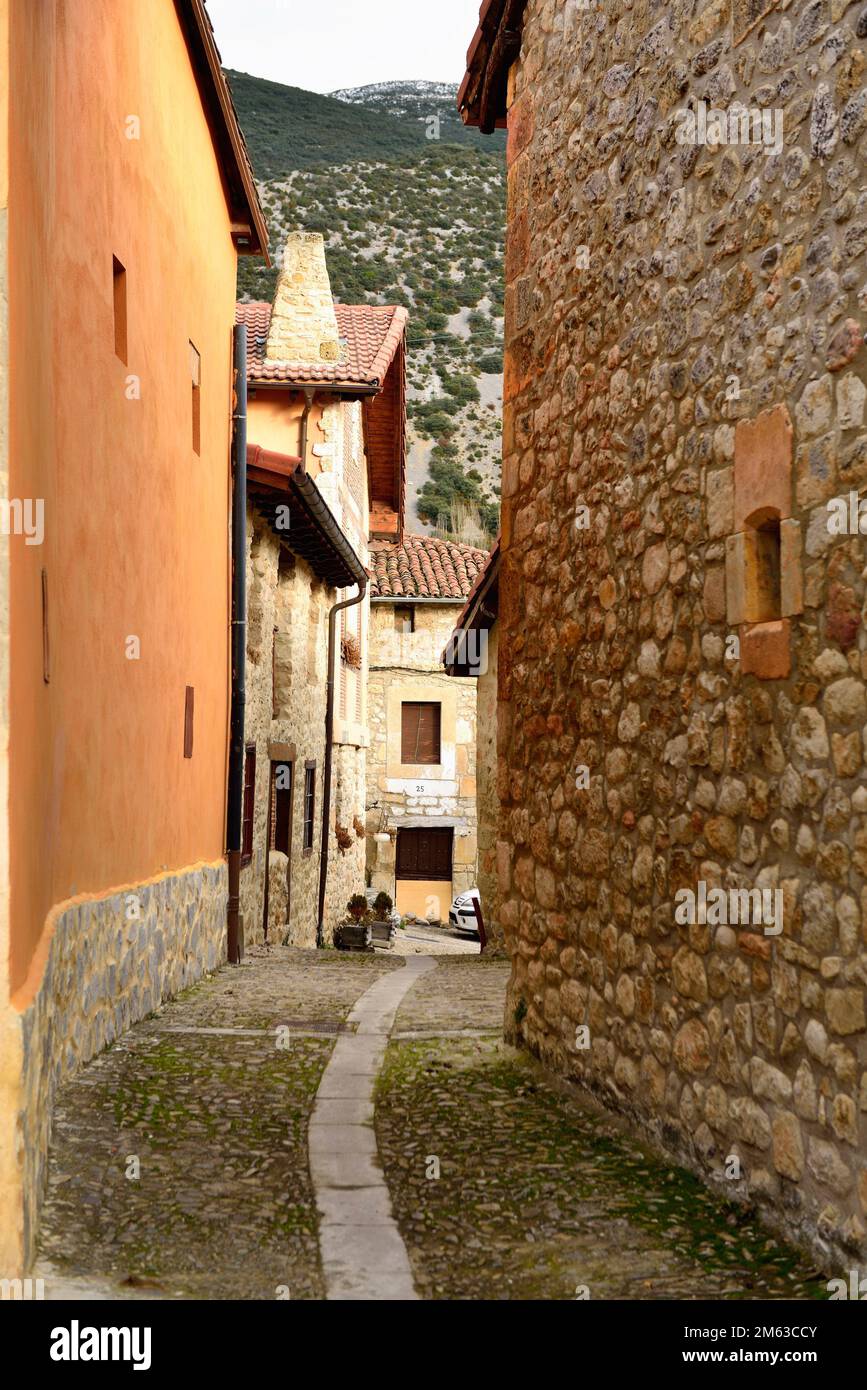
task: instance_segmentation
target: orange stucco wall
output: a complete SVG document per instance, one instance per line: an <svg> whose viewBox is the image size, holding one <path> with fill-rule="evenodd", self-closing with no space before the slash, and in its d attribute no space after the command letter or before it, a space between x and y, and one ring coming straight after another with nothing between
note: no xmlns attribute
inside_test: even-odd
<svg viewBox="0 0 867 1390"><path fill-rule="evenodd" d="M248 439L250 444L258 445L267 450L296 457L299 451L304 400L301 393L270 389L261 389L251 394L248 404ZM308 417L307 470L315 478L322 470L321 462L312 452L315 445L324 443L325 435L321 428L325 397L315 398Z"/></svg>
<svg viewBox="0 0 867 1390"><path fill-rule="evenodd" d="M172 0L12 0L10 120L10 347L11 365L10 496L45 499L45 541L40 547L11 538L11 985L26 996L37 982L31 968L50 907L74 894L95 893L223 854L228 672L230 374L236 264L220 173ZM114 356L112 255L127 267L128 365ZM189 340L201 354L201 455L192 450ZM41 569L49 576L50 685L43 682ZM196 688L193 759L183 758L185 686ZM141 400L126 398L127 375L140 378ZM127 637L139 637L142 658L127 660ZM130 115L140 121L140 139L125 138Z"/></svg>

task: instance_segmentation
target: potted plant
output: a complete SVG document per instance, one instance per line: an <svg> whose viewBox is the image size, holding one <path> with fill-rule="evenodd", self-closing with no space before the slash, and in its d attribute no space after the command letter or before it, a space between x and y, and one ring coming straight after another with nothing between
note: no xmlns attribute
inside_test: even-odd
<svg viewBox="0 0 867 1390"><path fill-rule="evenodd" d="M374 941L388 946L392 944L396 932L392 921L393 899L385 892L380 890L375 899L373 905L373 920L371 924L372 937Z"/></svg>
<svg viewBox="0 0 867 1390"><path fill-rule="evenodd" d="M356 893L350 899L346 906L347 918L337 926L335 933L335 944L338 950L372 950L372 934L369 919L370 913L366 896L361 893Z"/></svg>

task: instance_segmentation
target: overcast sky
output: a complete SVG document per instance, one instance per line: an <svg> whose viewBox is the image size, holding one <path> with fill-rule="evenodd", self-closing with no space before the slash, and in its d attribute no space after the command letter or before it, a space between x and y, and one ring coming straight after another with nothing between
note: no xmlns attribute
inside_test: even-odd
<svg viewBox="0 0 867 1390"><path fill-rule="evenodd" d="M458 82L463 77L466 51L478 22L479 0L209 0L207 5L224 66L315 92L392 80L419 79Z"/></svg>

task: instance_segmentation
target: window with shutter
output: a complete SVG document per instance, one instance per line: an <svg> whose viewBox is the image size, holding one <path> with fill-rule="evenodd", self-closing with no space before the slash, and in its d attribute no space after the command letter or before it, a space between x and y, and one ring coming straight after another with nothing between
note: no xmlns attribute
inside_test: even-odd
<svg viewBox="0 0 867 1390"><path fill-rule="evenodd" d="M292 762L272 762L271 805L271 840L270 847L289 856L291 844L291 823L293 796L294 770Z"/></svg>
<svg viewBox="0 0 867 1390"><path fill-rule="evenodd" d="M401 708L402 725L401 730L401 761L405 764L422 764L435 765L441 763L441 705L437 702L403 702Z"/></svg>
<svg viewBox="0 0 867 1390"><path fill-rule="evenodd" d="M255 783L256 749L255 745L248 745L246 749L244 776L242 850L241 859L242 865L251 861L253 852L253 840L255 805Z"/></svg>
<svg viewBox="0 0 867 1390"><path fill-rule="evenodd" d="M306 852L313 849L315 800L315 783L316 767L315 762L306 764L305 771L304 810L303 833L303 847Z"/></svg>

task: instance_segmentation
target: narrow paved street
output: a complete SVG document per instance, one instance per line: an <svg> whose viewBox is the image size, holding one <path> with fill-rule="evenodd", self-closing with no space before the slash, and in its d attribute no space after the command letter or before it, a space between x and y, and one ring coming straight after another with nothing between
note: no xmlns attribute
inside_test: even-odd
<svg viewBox="0 0 867 1390"><path fill-rule="evenodd" d="M500 1041L507 963L463 954L400 957L277 949L255 951L241 969L226 968L163 1007L84 1069L59 1095L39 1265L48 1297L265 1299L392 1298L591 1298L826 1298L824 1281L753 1219L725 1207L687 1174L650 1154L613 1117L544 1074L535 1062Z"/></svg>

